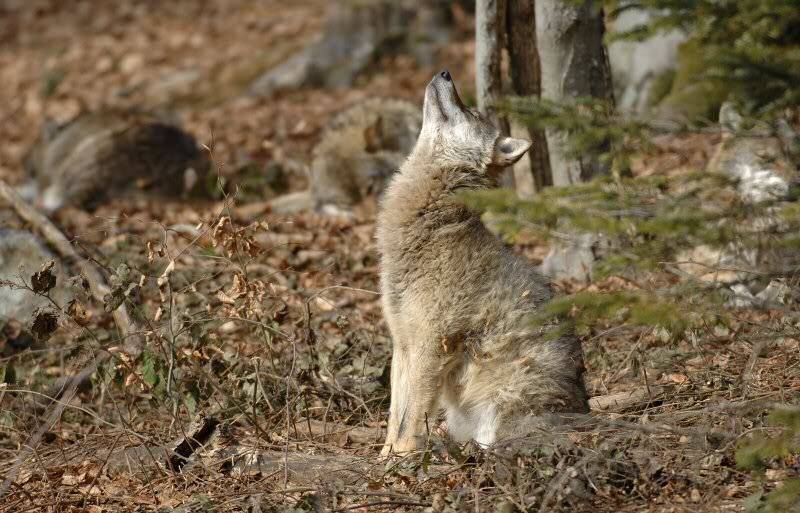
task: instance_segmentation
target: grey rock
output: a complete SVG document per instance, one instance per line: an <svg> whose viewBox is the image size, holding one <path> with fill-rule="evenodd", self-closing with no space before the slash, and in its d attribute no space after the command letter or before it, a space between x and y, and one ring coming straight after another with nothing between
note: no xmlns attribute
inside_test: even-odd
<svg viewBox="0 0 800 513"><path fill-rule="evenodd" d="M186 69L184 70L177 70L166 73L146 86L144 93L146 100L149 105L157 105L169 103L178 98L187 96L191 94L201 78L201 73L195 69Z"/></svg>
<svg viewBox="0 0 800 513"><path fill-rule="evenodd" d="M655 80L665 73L676 69L678 48L686 39L686 34L673 30L654 35L643 41L615 41L608 46L609 57L618 105L623 110L636 113L645 112L651 104L652 88ZM614 21L612 29L616 32L625 32L647 23L650 19L650 15L644 11L626 10Z"/></svg>
<svg viewBox="0 0 800 513"><path fill-rule="evenodd" d="M759 124L749 129L743 129L743 118L728 101L721 106L719 117L723 135L721 143L709 164L709 170L727 175L738 181L738 194L746 201L752 203L785 199L790 191L790 185L798 180L797 170L785 148L790 147L797 136L786 123L774 130L765 124Z"/></svg>
<svg viewBox="0 0 800 513"><path fill-rule="evenodd" d="M542 273L552 279L570 279L585 282L591 281L594 267L597 259L596 252L600 239L597 234L584 233L574 235L570 241L554 241L548 254L545 258L540 268Z"/></svg>
<svg viewBox="0 0 800 513"><path fill-rule="evenodd" d="M678 254L676 267L682 271L702 281L724 284L732 284L752 279L753 274L747 271L757 265L757 254L753 251L738 244L733 243L722 248L705 245L699 245Z"/></svg>
<svg viewBox="0 0 800 513"><path fill-rule="evenodd" d="M728 291L730 296L725 306L729 308L750 308L754 306L758 303L758 299L752 294L747 286L741 283L732 285Z"/></svg>
<svg viewBox="0 0 800 513"><path fill-rule="evenodd" d="M315 45L297 53L282 63L268 71L255 80L250 87L250 93L259 96L268 95L274 92L299 87L307 83L309 79L312 62L312 56L314 49L318 47Z"/></svg>
<svg viewBox="0 0 800 513"><path fill-rule="evenodd" d="M314 205L314 201L310 192L306 190L304 191L296 191L280 196L269 201L270 212L285 215L293 214L312 209Z"/></svg>
<svg viewBox="0 0 800 513"><path fill-rule="evenodd" d="M791 288L782 281L772 280L765 289L758 293L756 297L765 308L779 307L786 304L787 299L791 294Z"/></svg>
<svg viewBox="0 0 800 513"><path fill-rule="evenodd" d="M30 277L41 269L43 265L52 260L56 262L53 273L56 277L56 285L48 294L61 307L73 296L67 282L66 268L51 251L34 235L26 231L16 230L0 229L0 278L4 283L0 288L0 319L15 319L21 322L27 322L36 309L50 304L47 298L35 294L29 290L11 285L12 283L20 286L24 283L30 285Z"/></svg>
<svg viewBox="0 0 800 513"><path fill-rule="evenodd" d="M449 39L449 29L447 3L429 0L421 2L382 0L359 1L339 0L331 3L329 14L321 37L310 46L293 55L255 80L250 87L250 93L257 96L269 95L275 92L304 86L333 87L350 87L360 75L376 65L382 56L401 53L410 55L422 64L431 64L435 58L435 49Z"/></svg>

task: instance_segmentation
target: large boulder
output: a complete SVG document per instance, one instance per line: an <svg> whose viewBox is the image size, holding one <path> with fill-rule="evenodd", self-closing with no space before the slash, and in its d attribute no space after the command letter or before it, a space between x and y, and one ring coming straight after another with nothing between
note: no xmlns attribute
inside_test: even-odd
<svg viewBox="0 0 800 513"><path fill-rule="evenodd" d="M432 64L435 58L435 49L447 41L450 35L449 10L448 3L434 0L417 1L403 0L338 0L330 3L328 16L321 37L313 44L288 58L282 63L266 72L252 83L249 91L255 95L268 95L277 91L304 86L333 87L347 87L352 85L359 76L374 67L384 55L408 54L423 64Z"/></svg>
<svg viewBox="0 0 800 513"><path fill-rule="evenodd" d="M623 110L640 114L650 109L656 101L668 91L677 66L679 46L686 40L686 35L676 29L664 32L660 32L642 41L629 41L621 40L612 42L608 47L609 58L618 106ZM652 17L646 12L635 10L626 10L613 21L612 31L617 32L626 32L648 23Z"/></svg>
<svg viewBox="0 0 800 513"><path fill-rule="evenodd" d="M178 127L155 116L138 111L109 110L82 113L63 125L46 124L40 136L25 156L23 164L31 179L31 185L23 191L43 209L51 213L65 206L91 207L126 191L140 187L156 192L177 195L185 192L195 184L201 182L211 164L192 136Z"/></svg>

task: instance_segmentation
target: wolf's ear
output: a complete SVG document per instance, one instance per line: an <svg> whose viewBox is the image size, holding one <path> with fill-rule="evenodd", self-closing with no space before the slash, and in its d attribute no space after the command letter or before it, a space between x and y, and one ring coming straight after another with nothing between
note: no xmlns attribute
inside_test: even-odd
<svg viewBox="0 0 800 513"><path fill-rule="evenodd" d="M383 121L382 116L378 116L374 123L372 123L364 129L364 137L366 145L366 153L375 153L382 149L384 136L383 133Z"/></svg>
<svg viewBox="0 0 800 513"><path fill-rule="evenodd" d="M523 139L519 139L508 137L500 137L496 142L494 147L492 159L492 164L499 166L509 166L518 161L531 146L531 142Z"/></svg>

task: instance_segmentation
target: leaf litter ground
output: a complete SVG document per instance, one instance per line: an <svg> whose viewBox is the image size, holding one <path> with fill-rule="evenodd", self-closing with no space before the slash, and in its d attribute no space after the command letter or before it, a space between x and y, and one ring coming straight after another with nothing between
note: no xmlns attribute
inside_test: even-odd
<svg viewBox="0 0 800 513"><path fill-rule="evenodd" d="M0 474L17 473L0 511L413 511L425 508L435 511L742 511L745 497L797 474L800 461L775 461L763 484L736 468L734 452L742 436L762 427L764 414L773 403L795 401L800 384L797 337L785 336L760 352L761 325L780 321L785 312L741 310L728 330L712 329L698 340L671 340L649 330L621 325L603 326L584 338L590 394L606 398L581 428L567 433L541 433L489 451L449 443L432 418L429 449L419 456L384 461L377 456L388 409L389 340L377 297L377 260L373 236L375 204L362 205L352 220L335 220L308 213L290 217L269 214L263 202L271 191L258 181L247 190L249 164L281 163L292 189L304 186L302 170L319 129L336 109L377 92L418 100L432 71L401 58L387 59L376 74L350 89L293 91L266 100L241 96L248 80L312 39L321 26L325 2L131 2L117 5L91 0L68 6L46 1L17 5L14 16L0 16L1 177L15 184L23 180L20 161L46 115L64 121L85 107L169 105L210 150L229 191L217 201L166 201L138 193L89 213L71 208L54 219L84 253L102 266L148 329L140 354L120 352L114 321L103 305L89 299L63 309L53 336L39 343L19 336L21 325L8 323L0 339L5 384L0 389ZM31 449L24 446L52 406L46 395L57 378L78 372L101 347L116 354L74 398L59 419ZM665 141L660 154L638 163L639 172L666 172L707 160L714 138ZM473 44L468 38L453 42L437 57L470 82ZM533 238L516 247L536 262L546 248ZM612 291L625 286L612 278L590 287ZM175 86L178 76L199 76L190 88ZM11 212L1 212L4 225L23 227Z"/></svg>

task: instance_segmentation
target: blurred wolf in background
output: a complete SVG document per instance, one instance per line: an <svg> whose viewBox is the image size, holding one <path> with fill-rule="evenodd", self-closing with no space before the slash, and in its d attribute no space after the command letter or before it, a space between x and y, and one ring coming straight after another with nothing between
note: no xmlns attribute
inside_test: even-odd
<svg viewBox="0 0 800 513"><path fill-rule="evenodd" d="M457 199L459 192L494 187L501 170L519 160L531 145L528 141L502 136L495 126L463 105L448 71L436 75L426 87L421 134L411 154L389 184L382 202L377 229L383 311L392 335L391 404L384 454L423 448L429 421L434 422L439 409L445 410L448 432L458 441L473 439L483 445L559 421L563 413L588 413L588 398L583 379L584 369L581 344L572 334L559 333L557 326L534 326L531 318L551 296L550 284L530 263L513 252L483 225L479 215Z"/></svg>
<svg viewBox="0 0 800 513"><path fill-rule="evenodd" d="M47 212L53 212L65 206L93 207L133 187L147 187L158 192L175 195L181 194L203 179L211 164L190 134L149 114L117 110L106 110L82 114L62 125L46 124L40 136L34 143L22 162L32 181L19 192L28 199L34 201Z"/></svg>
<svg viewBox="0 0 800 513"><path fill-rule="evenodd" d="M411 151L421 128L422 120L418 108L409 102L393 99L373 98L354 106L336 115L326 128L318 145L314 148L311 169L311 191L318 208L327 205L352 205L368 195L377 195L381 193L392 174L397 170L405 157Z"/></svg>
<svg viewBox="0 0 800 513"><path fill-rule="evenodd" d="M272 201L272 211L283 213L291 213L305 209L315 209L324 213L336 215L348 215L347 209L367 197L381 195L390 177L394 174L413 147L422 125L422 118L416 105L404 100L385 98L372 98L356 104L336 114L324 128L319 142L312 151L312 161L309 173L309 190L290 194Z"/></svg>

